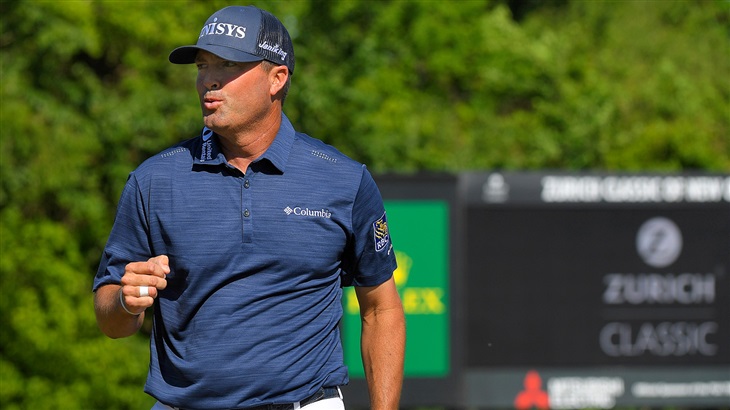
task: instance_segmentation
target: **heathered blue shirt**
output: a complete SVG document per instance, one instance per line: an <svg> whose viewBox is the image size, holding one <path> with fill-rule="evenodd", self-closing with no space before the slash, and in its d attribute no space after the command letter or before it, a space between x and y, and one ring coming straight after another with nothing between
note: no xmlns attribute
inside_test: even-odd
<svg viewBox="0 0 730 410"><path fill-rule="evenodd" d="M228 164L220 149L217 136L205 128L201 136L183 142L151 158L130 174L119 204L116 218L94 282L94 291L104 284L119 283L127 263L165 254L169 256L171 269L167 288L161 291L155 303L150 366L145 391L167 405L196 409L234 409L273 403L296 402L313 394L319 387L343 385L348 382L338 327L342 314L341 285L375 286L390 278L396 266L381 196L366 167L350 159L332 147L295 130L284 115L282 125L270 148L243 173Z"/></svg>

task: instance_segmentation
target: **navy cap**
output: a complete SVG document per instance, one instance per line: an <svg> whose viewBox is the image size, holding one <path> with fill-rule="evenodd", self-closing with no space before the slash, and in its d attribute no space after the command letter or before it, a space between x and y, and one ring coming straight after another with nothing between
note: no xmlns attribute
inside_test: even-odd
<svg viewBox="0 0 730 410"><path fill-rule="evenodd" d="M281 22L272 14L253 6L231 6L222 9L210 16L203 27L198 38L196 45L183 46L175 49L169 54L169 61L176 64L189 64L194 63L198 50L204 50L212 53L223 59L239 62L249 62L265 60L288 67L290 74L294 72L294 52L292 42L288 32Z"/></svg>

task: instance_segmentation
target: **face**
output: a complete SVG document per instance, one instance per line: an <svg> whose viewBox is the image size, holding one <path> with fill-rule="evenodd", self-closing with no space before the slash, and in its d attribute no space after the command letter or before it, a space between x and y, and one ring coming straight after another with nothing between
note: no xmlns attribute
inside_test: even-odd
<svg viewBox="0 0 730 410"><path fill-rule="evenodd" d="M198 70L196 85L199 96L205 125L212 130L223 136L229 136L249 129L265 119L272 109L272 99L270 93L270 83L268 73L260 66L261 62L250 62L242 63L225 60L209 52L200 50L195 60Z"/></svg>

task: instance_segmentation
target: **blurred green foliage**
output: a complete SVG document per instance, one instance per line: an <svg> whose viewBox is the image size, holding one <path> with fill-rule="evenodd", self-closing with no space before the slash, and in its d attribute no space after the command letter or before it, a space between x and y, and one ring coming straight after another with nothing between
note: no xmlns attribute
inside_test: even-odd
<svg viewBox="0 0 730 410"><path fill-rule="evenodd" d="M278 15L291 30L297 54L297 68L285 109L297 128L334 145L377 172L456 171L479 169L730 170L730 2L717 0L592 2L574 0L532 1L471 0L465 1L351 1L301 0L286 2L252 2ZM169 65L166 54L176 46L194 42L199 28L212 12L230 3L221 1L0 1L0 142L0 409L147 409L155 401L141 393L148 361L147 334L112 342L97 330L92 307L91 281L114 216L115 205L128 173L148 156L199 131L201 123L194 83L195 67Z"/></svg>

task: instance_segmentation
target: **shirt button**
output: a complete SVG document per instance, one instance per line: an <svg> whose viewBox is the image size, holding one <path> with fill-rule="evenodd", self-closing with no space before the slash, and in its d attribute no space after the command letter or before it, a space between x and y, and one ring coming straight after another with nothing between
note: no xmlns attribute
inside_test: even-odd
<svg viewBox="0 0 730 410"><path fill-rule="evenodd" d="M250 215L250 211L247 209L245 209L243 213L244 217L249 217Z"/></svg>
<svg viewBox="0 0 730 410"><path fill-rule="evenodd" d="M244 184L244 188L248 189L250 187L250 183L249 180L245 180Z"/></svg>

